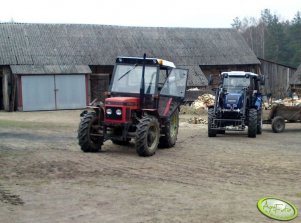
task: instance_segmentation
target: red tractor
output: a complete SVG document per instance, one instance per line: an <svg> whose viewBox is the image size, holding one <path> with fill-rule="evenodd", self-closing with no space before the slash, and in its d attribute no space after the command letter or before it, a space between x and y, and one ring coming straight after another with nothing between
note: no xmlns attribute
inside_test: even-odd
<svg viewBox="0 0 301 223"><path fill-rule="evenodd" d="M88 106L88 110L83 111L81 115L81 119L78 131L78 140L82 151L87 152L95 152L99 151L106 140L111 140L114 144L121 145L127 144L134 138L136 151L141 156L152 156L156 151L158 146L160 147L169 148L175 145L177 138L179 123L179 108L183 101L185 94L188 74L188 70L176 68L173 63L165 60L153 58L147 58L144 54L144 58L128 57L117 57L116 62L108 94L109 97L105 99L104 105L100 102L97 103L93 102L91 106Z"/></svg>

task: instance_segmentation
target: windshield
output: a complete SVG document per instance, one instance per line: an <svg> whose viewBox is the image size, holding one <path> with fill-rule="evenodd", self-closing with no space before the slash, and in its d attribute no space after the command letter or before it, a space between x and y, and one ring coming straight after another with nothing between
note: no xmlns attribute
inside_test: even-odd
<svg viewBox="0 0 301 223"><path fill-rule="evenodd" d="M130 93L140 93L140 89L142 74L142 65L135 65L132 64L128 65L117 65L116 67L114 76L112 81L111 92ZM158 67L154 66L145 66L145 93L148 94L154 94L155 92L156 81L157 75L156 76Z"/></svg>
<svg viewBox="0 0 301 223"><path fill-rule="evenodd" d="M238 92L238 93L242 90L250 85L250 78L247 78L243 76L238 76L232 77L234 76L229 76L226 78L224 78L224 83L223 87L229 92Z"/></svg>

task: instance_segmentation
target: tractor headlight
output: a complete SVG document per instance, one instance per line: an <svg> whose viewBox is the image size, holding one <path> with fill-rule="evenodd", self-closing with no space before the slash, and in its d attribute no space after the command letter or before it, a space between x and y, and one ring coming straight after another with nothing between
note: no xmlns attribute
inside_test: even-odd
<svg viewBox="0 0 301 223"><path fill-rule="evenodd" d="M108 115L111 115L112 113L112 109L108 108L106 111L107 116Z"/></svg>
<svg viewBox="0 0 301 223"><path fill-rule="evenodd" d="M117 109L116 111L116 115L120 116L122 113L121 109Z"/></svg>

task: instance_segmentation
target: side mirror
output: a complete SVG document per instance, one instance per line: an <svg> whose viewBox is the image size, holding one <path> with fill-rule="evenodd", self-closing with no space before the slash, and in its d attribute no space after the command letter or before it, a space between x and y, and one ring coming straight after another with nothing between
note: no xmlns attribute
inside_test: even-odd
<svg viewBox="0 0 301 223"><path fill-rule="evenodd" d="M266 76L262 75L260 77L260 85L265 85L265 77Z"/></svg>

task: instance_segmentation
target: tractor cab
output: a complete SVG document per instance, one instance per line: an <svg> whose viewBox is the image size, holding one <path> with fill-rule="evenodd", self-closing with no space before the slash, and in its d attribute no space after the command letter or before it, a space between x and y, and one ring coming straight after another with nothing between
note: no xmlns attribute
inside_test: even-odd
<svg viewBox="0 0 301 223"><path fill-rule="evenodd" d="M231 71L233 72L225 72L221 73L221 87L222 91L220 92L221 96L221 100L220 101L222 110L225 111L229 110L230 111L238 110L242 112L243 103L245 98L248 94L244 92L259 95L259 82L260 78L259 78L258 74L253 73L249 72ZM245 102L248 103L248 101Z"/></svg>
<svg viewBox="0 0 301 223"><path fill-rule="evenodd" d="M174 63L166 60L154 58L119 57L117 59L109 89L110 93L110 98L107 98L105 102L106 107L110 107L116 101L118 103L122 101L124 105L128 104L136 104L137 106L135 110L141 110L141 112L148 109L150 113L151 110L161 117L165 116L166 118L184 99L186 90L187 74L187 70L179 69L175 67Z"/></svg>
<svg viewBox="0 0 301 223"><path fill-rule="evenodd" d="M158 146L167 148L175 146L177 138L179 123L179 110L185 96L188 73L187 69L179 69L175 67L174 63L164 60L155 58L146 58L145 53L143 57L117 57L108 94L108 98L105 99L104 105L89 106L93 111L84 111L80 123L78 132L79 144L84 152L95 152L100 150L104 141L111 140L114 144L121 145L127 144L133 139L137 153L141 156L149 156L154 155Z"/></svg>

